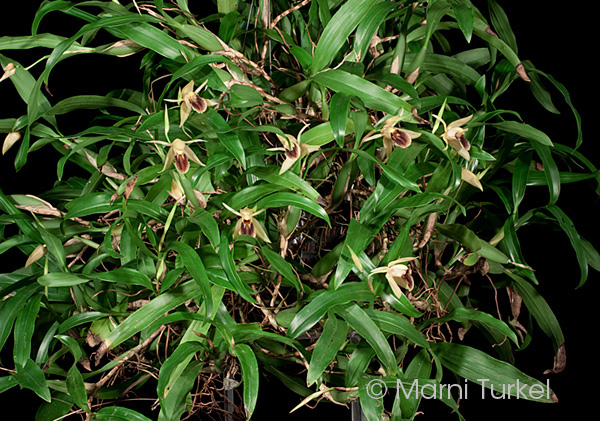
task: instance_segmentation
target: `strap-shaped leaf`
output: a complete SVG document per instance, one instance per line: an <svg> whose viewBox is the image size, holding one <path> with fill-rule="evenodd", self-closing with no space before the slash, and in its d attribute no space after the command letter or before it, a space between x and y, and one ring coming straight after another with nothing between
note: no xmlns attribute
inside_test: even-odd
<svg viewBox="0 0 600 421"><path fill-rule="evenodd" d="M212 300L210 282L204 265L198 253L190 246L181 242L174 242L169 245L169 249L176 251L184 266L193 278L202 294L203 300L206 304L206 315L212 315L213 313Z"/></svg>
<svg viewBox="0 0 600 421"><path fill-rule="evenodd" d="M309 386L316 382L326 368L335 358L340 348L346 339L347 333L347 324L343 320L339 319L330 313L323 327L323 330L314 347L307 374L307 383Z"/></svg>
<svg viewBox="0 0 600 421"><path fill-rule="evenodd" d="M234 291L247 301L252 303L257 304L256 300L251 294L251 289L242 280L237 272L237 270L233 256L228 246L229 240L224 232L221 237L221 243L222 245L219 250L219 254L222 266L228 279L232 286Z"/></svg>
<svg viewBox="0 0 600 421"><path fill-rule="evenodd" d="M109 333L101 347L107 350L113 348L143 329L151 325L153 322L162 317L168 312L196 296L200 293L197 283L193 281L189 281L158 296L130 315L125 320ZM212 314L208 310L207 314ZM213 307L211 302L210 307Z"/></svg>
<svg viewBox="0 0 600 421"><path fill-rule="evenodd" d="M339 92L332 96L330 103L330 117L331 127L335 140L339 147L344 147L344 141L348 117L348 113L350 109L350 98Z"/></svg>
<svg viewBox="0 0 600 421"><path fill-rule="evenodd" d="M405 113L410 113L412 106L398 96L371 82L358 76L339 69L330 69L312 76L312 80L336 92L342 93L350 97L356 97L360 99L366 107L382 111L393 115L400 114L403 109Z"/></svg>
<svg viewBox="0 0 600 421"><path fill-rule="evenodd" d="M322 219L330 225L331 225L329 217L326 211L318 204L304 196L289 192L276 192L259 200L256 205L258 209L292 206L302 209Z"/></svg>
<svg viewBox="0 0 600 421"><path fill-rule="evenodd" d="M371 8L377 1L375 0L349 0L341 6L326 26L317 44L314 54L314 58L312 68L313 73L318 72L328 66L340 50L358 24L364 19Z"/></svg>
<svg viewBox="0 0 600 421"><path fill-rule="evenodd" d="M240 363L242 374L243 390L244 408L247 420L250 419L255 408L258 397L259 387L259 370L256 356L248 344L237 344L232 349L232 351Z"/></svg>
<svg viewBox="0 0 600 421"><path fill-rule="evenodd" d="M545 384L525 374L509 363L496 359L477 349L462 344L440 342L432 345L433 350L444 366L459 376L489 389L497 396L501 395L517 397L521 399L543 402L556 402L557 398L552 390Z"/></svg>
<svg viewBox="0 0 600 421"><path fill-rule="evenodd" d="M412 342L424 348L429 348L429 343L421 332L414 326L410 322L407 318L399 314L379 310L365 309L364 312L377 324L381 331L404 337L408 339Z"/></svg>
<svg viewBox="0 0 600 421"><path fill-rule="evenodd" d="M181 371L177 370L178 366L183 362L187 364L193 355L204 348L199 342L193 341L181 343L164 362L161 366L157 386L157 394L160 399L164 399L169 393L172 386L181 374Z"/></svg>
<svg viewBox="0 0 600 421"><path fill-rule="evenodd" d="M338 289L326 291L318 295L297 313L292 322L286 336L290 338L296 338L307 331L323 318L327 311L338 305L342 305L354 301L368 301L375 298L365 282L358 283L354 282L342 285Z"/></svg>
<svg viewBox="0 0 600 421"><path fill-rule="evenodd" d="M47 402L51 402L51 396L49 387L46 381L45 375L41 368L31 359L27 359L24 365L17 365L16 370L15 378L21 387L22 388L26 388L31 390L41 398Z"/></svg>
<svg viewBox="0 0 600 421"><path fill-rule="evenodd" d="M377 325L371 318L367 312L354 303L339 305L333 309L338 314L363 338L364 338L375 351L376 355L383 365L387 373L395 376L397 369L396 358L386 338Z"/></svg>
<svg viewBox="0 0 600 421"><path fill-rule="evenodd" d="M35 323L39 315L39 312L42 296L38 294L30 298L24 307L19 312L16 318L14 328L14 361L15 365L24 365L30 357L32 344L31 343L35 328Z"/></svg>

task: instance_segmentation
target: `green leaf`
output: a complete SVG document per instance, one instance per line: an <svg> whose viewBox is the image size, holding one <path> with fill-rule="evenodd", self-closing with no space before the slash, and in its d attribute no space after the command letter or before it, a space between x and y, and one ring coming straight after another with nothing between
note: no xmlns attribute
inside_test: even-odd
<svg viewBox="0 0 600 421"><path fill-rule="evenodd" d="M581 274L579 283L576 288L580 287L586 282L588 275L588 268L587 255L585 247L581 240L581 238L572 221L557 205L553 205L545 207L555 218L562 230L566 233L575 252Z"/></svg>
<svg viewBox="0 0 600 421"><path fill-rule="evenodd" d="M362 410L362 416L367 420L382 420L384 407L383 397L388 389L384 382L380 382L373 377L364 375L361 375L358 380L358 384L360 407Z"/></svg>
<svg viewBox="0 0 600 421"><path fill-rule="evenodd" d="M429 343L423 334L413 326L407 318L399 314L383 311L368 309L363 310L377 325L382 331L403 337L420 346L425 348L429 348Z"/></svg>
<svg viewBox="0 0 600 421"><path fill-rule="evenodd" d="M396 358L386 338L377 325L366 312L353 302L349 304L339 305L333 309L339 315L363 338L364 338L375 351L376 355L383 365L386 372L392 375L396 375L397 369Z"/></svg>
<svg viewBox="0 0 600 421"><path fill-rule="evenodd" d="M324 324L322 332L314 347L307 374L307 383L309 386L316 382L324 371L335 358L339 350L346 340L347 332L348 328L346 322L337 318L331 313Z"/></svg>
<svg viewBox="0 0 600 421"><path fill-rule="evenodd" d="M232 12L237 11L238 5L237 0L219 0L217 1L218 11L219 13L225 15Z"/></svg>
<svg viewBox="0 0 600 421"><path fill-rule="evenodd" d="M423 349L413 357L413 358L405 369L403 378L408 379L430 379L432 366L430 353ZM399 403L402 415L404 419L412 419L416 413L422 396L413 397L412 395L407 397L400 394L395 397L395 402L400 401Z"/></svg>
<svg viewBox="0 0 600 421"><path fill-rule="evenodd" d="M151 421L150 419L136 411L132 409L123 407L115 406L107 406L102 408L96 413L94 415L95 420L100 421Z"/></svg>
<svg viewBox="0 0 600 421"><path fill-rule="evenodd" d="M222 50L223 48L217 37L211 32L204 27L195 25L183 24L180 29L183 34L191 39L198 44L201 48L206 50L210 52L214 52Z"/></svg>
<svg viewBox="0 0 600 421"><path fill-rule="evenodd" d="M203 345L195 341L190 341L179 344L175 350L171 354L162 364L160 370L157 385L157 394L160 399L164 399L169 393L173 385L182 373L177 369L179 365L183 363L187 364L192 356L204 348Z"/></svg>
<svg viewBox="0 0 600 421"><path fill-rule="evenodd" d="M151 325L153 322L162 317L168 312L181 305L199 294L198 286L195 281L186 282L175 288L173 288L150 301L130 315L113 330L109 334L106 338L102 347L106 349L110 349L129 339L135 334L141 330Z"/></svg>
<svg viewBox="0 0 600 421"><path fill-rule="evenodd" d="M42 402L37 411L35 417L35 421L53 421L65 417L72 408L74 403L71 397L67 393L59 392L52 393L52 400L50 403L46 402Z"/></svg>
<svg viewBox="0 0 600 421"><path fill-rule="evenodd" d="M111 195L104 193L91 193L69 201L67 207L68 211L64 218L82 217L100 213L107 213L112 209L111 200Z"/></svg>
<svg viewBox="0 0 600 421"><path fill-rule="evenodd" d="M131 102L116 98L93 95L81 95L67 98L59 102L45 113L51 115L58 115L67 114L77 110L86 109L103 109L113 107L126 109L135 113L144 115L145 113L144 109L137 104Z"/></svg>
<svg viewBox="0 0 600 421"><path fill-rule="evenodd" d="M144 287L151 291L156 290L150 278L146 275L138 270L133 269L131 268L121 267L111 271L105 272L96 272L88 274L89 278L132 285L139 285Z"/></svg>
<svg viewBox="0 0 600 421"><path fill-rule="evenodd" d="M530 151L524 151L518 155L516 161L512 179L513 212L516 212L524 196L530 169L532 155Z"/></svg>
<svg viewBox="0 0 600 421"><path fill-rule="evenodd" d="M66 381L69 394L77 406L87 412L91 411L90 410L87 401L87 394L82 375L77 368L76 364L73 365L68 372Z"/></svg>
<svg viewBox="0 0 600 421"><path fill-rule="evenodd" d="M42 238L38 231L24 216L23 212L17 208L15 206L4 194L0 188L0 209L4 212L15 217L15 222L18 227L21 231L25 235L35 242L39 244L43 244Z"/></svg>
<svg viewBox="0 0 600 421"><path fill-rule="evenodd" d="M43 295L39 294L30 298L24 307L20 308L15 321L14 330L14 361L15 365L23 366L30 359L31 353L32 339L35 328L35 323L39 315L39 313L42 296Z"/></svg>
<svg viewBox="0 0 600 421"><path fill-rule="evenodd" d="M220 234L217 222L211 214L202 208L199 208L194 211L194 214L190 215L188 218L189 221L196 224L201 227L203 234L207 237L211 244L213 249L216 251L219 249L220 243Z"/></svg>
<svg viewBox="0 0 600 421"><path fill-rule="evenodd" d="M227 245L229 242L227 236L223 233L221 237L221 244L224 244L219 250L219 255L223 269L228 279L232 286L233 291L237 293L245 300L252 303L257 304L256 299L251 294L251 290L242 280L237 272L237 270L232 253Z"/></svg>
<svg viewBox="0 0 600 421"><path fill-rule="evenodd" d="M450 320L454 320L460 322L479 322L507 337L516 344L518 344L518 340L515 332L504 322L485 312L463 307L456 308L446 315L440 318L432 318L427 320L420 324L419 328L422 329L426 326L432 323L445 323Z"/></svg>
<svg viewBox="0 0 600 421"><path fill-rule="evenodd" d="M403 111L410 114L412 106L398 96L373 83L370 82L363 78L339 69L330 69L312 76L312 80L336 92L339 92L347 96L359 98L367 108L383 111L389 114L395 115L399 114Z"/></svg>
<svg viewBox="0 0 600 421"><path fill-rule="evenodd" d="M329 217L326 211L316 203L306 197L290 192L276 192L259 200L256 205L258 209L275 208L279 207L294 206L325 220L330 225L331 225Z"/></svg>
<svg viewBox="0 0 600 421"><path fill-rule="evenodd" d="M69 287L85 283L89 281L89 278L86 277L79 274L72 273L52 272L38 278L38 283L43 286L50 287Z"/></svg>
<svg viewBox="0 0 600 421"><path fill-rule="evenodd" d="M327 311L338 305L342 305L354 301L369 301L374 298L373 294L370 290L365 282L358 283L354 282L344 284L335 290L329 290L320 294L313 299L296 314L287 332L286 336L290 338L295 338L301 335L314 326L317 322L323 318Z"/></svg>
<svg viewBox="0 0 600 421"><path fill-rule="evenodd" d="M359 55L359 60L363 61L368 50L369 45L381 24L382 24L388 15L396 6L394 2L381 2L379 3L375 3L366 15L359 21L354 38L353 49L355 53Z"/></svg>
<svg viewBox="0 0 600 421"><path fill-rule="evenodd" d="M512 29L507 15L500 5L494 0L489 0L488 3L490 15L490 19L494 29L498 33L499 37L509 45L511 49L517 52L517 45L514 33Z"/></svg>
<svg viewBox="0 0 600 421"><path fill-rule="evenodd" d="M174 383L171 389L166 397L159 397L160 404L161 408L158 420L162 421L179 420L186 408L186 403L188 395L191 391L198 376L198 374L204 363L197 361L192 361L186 368L181 375Z"/></svg>
<svg viewBox="0 0 600 421"><path fill-rule="evenodd" d="M509 259L505 254L485 241L479 238L473 231L461 224L436 224L436 228L440 233L457 241L463 245L472 252L476 253L485 258L503 264L508 263Z"/></svg>
<svg viewBox="0 0 600 421"><path fill-rule="evenodd" d="M330 116L331 128L336 142L340 147L344 147L347 122L348 118L348 113L350 109L350 98L343 94L338 92L333 95L330 101Z"/></svg>
<svg viewBox="0 0 600 421"><path fill-rule="evenodd" d="M253 174L269 183L272 183L291 190L300 192L310 199L318 203L324 203L323 199L317 191L307 182L291 171L287 171L282 174L279 174L279 168L274 166L267 167L255 167L251 168L246 172L249 174Z"/></svg>
<svg viewBox="0 0 600 421"><path fill-rule="evenodd" d="M213 312L210 282L204 265L198 253L190 245L177 241L170 244L168 249L176 251L183 265L193 278L201 293L203 298L203 302L206 303L206 315L212 318Z"/></svg>
<svg viewBox="0 0 600 421"><path fill-rule="evenodd" d="M232 155L232 156L238 160L242 168L246 169L246 156L244 148L241 141L236 132L232 131L230 126L226 120L217 112L211 109L202 114L203 120L211 129L215 130L219 140Z"/></svg>
<svg viewBox="0 0 600 421"><path fill-rule="evenodd" d="M543 173L546 179L550 195L549 201L548 205L554 205L558 199L560 194L561 182L560 175L556 164L552 156L552 153L550 147L534 142L532 145L542 161L544 169Z"/></svg>
<svg viewBox="0 0 600 421"><path fill-rule="evenodd" d="M527 400L551 403L557 401L556 397L547 385L523 373L511 364L498 360L479 350L460 344L439 342L431 345L433 350L444 366L459 376L489 389L497 396L504 392L506 396L511 396Z"/></svg>
<svg viewBox="0 0 600 421"><path fill-rule="evenodd" d="M9 375L11 376L4 376L0 377L0 393L2 393L10 389L18 384L17 380L16 380L15 376Z"/></svg>
<svg viewBox="0 0 600 421"><path fill-rule="evenodd" d="M257 403L259 388L259 368L256 356L248 344L237 344L232 347L232 353L237 357L240 364L242 373L243 391L244 408L247 420L250 419Z"/></svg>
<svg viewBox="0 0 600 421"><path fill-rule="evenodd" d="M133 23L121 26L118 29L128 38L140 45L156 52L165 57L180 63L184 63L187 59L194 57L196 54L181 44L174 38L157 28L147 23Z"/></svg>
<svg viewBox="0 0 600 421"><path fill-rule="evenodd" d="M565 339L562 330L556 317L547 302L535 288L526 280L508 271L504 272L513 280L512 286L521 297L525 305L530 313L534 318L542 331L551 339L553 346L556 352L564 343Z"/></svg>
<svg viewBox="0 0 600 421"><path fill-rule="evenodd" d="M19 313L22 311L26 304L28 299L38 290L39 286L37 283L33 283L16 291L14 295L8 298L0 309L0 320L3 320L0 324L0 349L3 348L5 343L13 328L13 324Z"/></svg>
<svg viewBox="0 0 600 421"><path fill-rule="evenodd" d="M262 247L261 252L275 271L280 274L291 284L295 287L299 295L303 292L302 287L299 282L291 264L288 262L279 254L266 247Z"/></svg>
<svg viewBox="0 0 600 421"><path fill-rule="evenodd" d="M489 124L499 129L508 133L512 133L522 137L522 138L537 142L543 145L549 146L553 146L553 144L549 137L543 132L538 129L527 124L514 121L505 121L497 123L491 123Z"/></svg>
<svg viewBox="0 0 600 421"><path fill-rule="evenodd" d="M16 370L15 378L21 387L22 388L26 388L31 390L41 398L47 402L51 402L51 394L46 381L45 375L41 368L32 360L28 359L24 365L17 365Z"/></svg>
<svg viewBox="0 0 600 421"><path fill-rule="evenodd" d="M472 8L469 3L463 2L452 2L452 10L459 25L459 27L463 33L467 42L470 42L473 30L474 17L474 13Z"/></svg>
<svg viewBox="0 0 600 421"><path fill-rule="evenodd" d="M346 42L348 38L360 22L364 19L371 8L377 1L375 0L349 0L342 5L329 22L323 31L315 49L312 68L313 74L328 66Z"/></svg>

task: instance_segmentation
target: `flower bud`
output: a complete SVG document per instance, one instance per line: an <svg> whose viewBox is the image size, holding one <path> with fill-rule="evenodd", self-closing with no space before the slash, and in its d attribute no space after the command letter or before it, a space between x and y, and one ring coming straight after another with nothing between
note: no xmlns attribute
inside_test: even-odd
<svg viewBox="0 0 600 421"><path fill-rule="evenodd" d="M25 267L29 267L41 258L46 254L46 246L42 244L37 246L34 250L29 256L25 264Z"/></svg>
<svg viewBox="0 0 600 421"><path fill-rule="evenodd" d="M9 78L15 74L16 70L16 69L13 63L11 63L13 62L9 63L3 68L4 72L2 76L0 78L0 82L4 80Z"/></svg>
<svg viewBox="0 0 600 421"><path fill-rule="evenodd" d="M2 153L3 155L21 138L21 134L18 132L13 131L13 132L8 133L5 138L2 149Z"/></svg>

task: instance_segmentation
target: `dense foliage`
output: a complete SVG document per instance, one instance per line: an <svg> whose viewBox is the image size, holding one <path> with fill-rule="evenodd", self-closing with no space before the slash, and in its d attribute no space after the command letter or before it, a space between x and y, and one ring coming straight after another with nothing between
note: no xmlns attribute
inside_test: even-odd
<svg viewBox="0 0 600 421"><path fill-rule="evenodd" d="M55 184L41 195L0 193L0 253L21 250L20 269L0 275L0 348L12 347L12 362L3 360L0 393L14 387L28 388L40 397L38 420L51 420L74 412L92 419L175 420L194 415L248 419L255 408L261 375L273 376L298 395L299 406L325 399L343 404L358 400L367 419L413 420L423 395L432 395L447 378L506 388L506 393L546 403L557 400L548 385L516 369L514 351L529 346L534 325L550 338L556 357L550 372L560 372L565 365L564 337L556 316L536 288L539 281L520 248L519 229L532 223L561 229L575 252L582 286L591 267L600 270L600 256L557 204L562 184L598 178L597 168L577 150L582 142L580 119L563 84L519 57L516 40L505 13L497 1L440 0L417 3L385 0L217 1L213 11L186 1L80 1L44 0L36 14L30 35L0 38L1 92L13 85L27 107L25 115L0 118L0 132L4 132L2 166L12 159L19 174L27 174L29 155L58 153ZM117 89L99 95L79 95L55 102L46 90L61 62L82 54L137 58L142 72L141 90ZM515 110L497 107L500 98L510 95L512 84L525 84L549 115L557 112L552 100L566 101L578 126L574 144L559 144L525 121ZM131 390L154 390L157 406L144 415L117 401ZM82 23L67 36L37 32L41 22L49 24L58 12ZM97 112L83 131L72 131L68 117L83 109ZM376 391L416 385L415 394L385 401ZM19 64L10 53L36 48L39 60ZM455 395L436 394L462 420ZM468 341L477 329L490 346Z"/></svg>

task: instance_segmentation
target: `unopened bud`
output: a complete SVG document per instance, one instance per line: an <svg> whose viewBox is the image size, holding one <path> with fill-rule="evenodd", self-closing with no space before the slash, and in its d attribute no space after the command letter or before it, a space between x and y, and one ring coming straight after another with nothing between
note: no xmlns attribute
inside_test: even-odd
<svg viewBox="0 0 600 421"><path fill-rule="evenodd" d="M46 254L46 246L42 244L43 245L38 245L34 250L29 256L25 264L25 268L30 266L41 258Z"/></svg>
<svg viewBox="0 0 600 421"><path fill-rule="evenodd" d="M16 69L13 63L9 63L3 68L4 72L3 74L0 78L0 82L4 80L9 78L15 74L16 70Z"/></svg>
<svg viewBox="0 0 600 421"><path fill-rule="evenodd" d="M13 132L15 131L8 133L5 138L2 149L2 153L3 155L21 138L21 134L18 132Z"/></svg>

